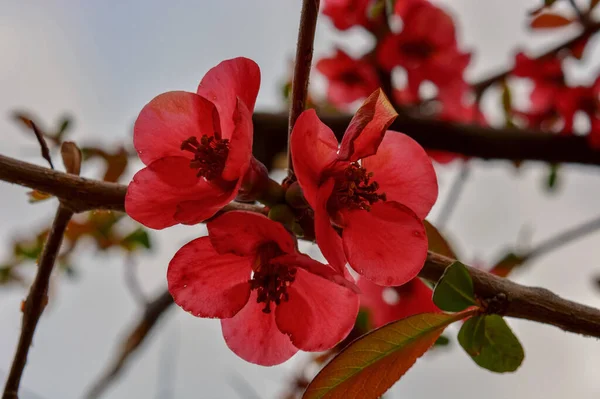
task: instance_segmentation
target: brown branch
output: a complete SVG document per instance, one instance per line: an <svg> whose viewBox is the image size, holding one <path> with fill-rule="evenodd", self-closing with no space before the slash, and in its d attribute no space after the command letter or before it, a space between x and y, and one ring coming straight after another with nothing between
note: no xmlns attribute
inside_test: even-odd
<svg viewBox="0 0 600 399"><path fill-rule="evenodd" d="M40 258L36 276L31 287L27 298L23 304L23 313L21 333L9 375L6 382L2 399L18 399L18 392L21 379L27 361L27 357L32 341L35 330L41 315L48 301L48 289L50 278L58 252L60 248L65 230L73 214L72 210L60 204L58 208Z"/></svg>
<svg viewBox="0 0 600 399"><path fill-rule="evenodd" d="M561 51L572 47L587 36L597 32L600 30L600 23L590 23L579 35L565 42L561 43L537 56L538 59L551 56ZM487 78L473 84L472 86L476 93L481 93L491 86L495 83L504 79L512 73L513 67L490 76Z"/></svg>
<svg viewBox="0 0 600 399"><path fill-rule="evenodd" d="M485 159L497 159L521 161L526 160L542 161L549 163L572 163L600 165L600 152L590 148L587 137L572 135L558 135L530 129L513 129L507 128L499 129L482 126L454 123L407 115L400 115L391 126L391 130L402 132L413 138L427 149L445 151L463 154L467 156ZM287 115L281 114L255 113L253 118L255 131L254 148L255 156L266 165L271 165L276 154L285 150L286 142L280 133L287 129ZM332 129L336 136L341 139L351 119L349 115L320 114L321 120Z"/></svg>
<svg viewBox="0 0 600 399"><path fill-rule="evenodd" d="M569 332L600 338L600 310L564 299L544 288L522 286L507 279L496 276L482 270L472 267L468 268L473 280L476 295L485 302L493 301L499 304L498 313L506 316L534 321L555 326ZM426 263L419 276L435 282L440 278L444 271L454 260L429 251Z"/></svg>
<svg viewBox="0 0 600 399"><path fill-rule="evenodd" d="M58 197L64 205L76 212L80 212L97 209L103 209L119 211L125 211L124 202L127 189L126 185L89 179L53 170L5 156L0 155L0 180L35 189ZM263 208L253 205L234 202L225 207L222 211L241 210L260 212Z"/></svg>
<svg viewBox="0 0 600 399"><path fill-rule="evenodd" d="M320 3L320 0L303 0L303 2L300 19L297 45L291 92L291 98L289 110L288 131L288 142L296 121L305 108L314 46L314 39ZM288 145L288 168L291 174L293 174L293 167L291 157L291 149Z"/></svg>
<svg viewBox="0 0 600 399"><path fill-rule="evenodd" d="M126 335L124 340L121 342L119 350L112 364L98 380L91 387L85 397L89 399L99 398L105 390L110 386L121 373L129 358L140 346L148 336L161 317L171 306L174 302L169 292L166 290L147 305L142 316L133 326Z"/></svg>

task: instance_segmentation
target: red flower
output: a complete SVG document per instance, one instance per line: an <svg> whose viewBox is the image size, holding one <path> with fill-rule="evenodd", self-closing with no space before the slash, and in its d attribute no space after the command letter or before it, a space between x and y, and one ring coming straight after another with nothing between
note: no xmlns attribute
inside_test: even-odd
<svg viewBox="0 0 600 399"><path fill-rule="evenodd" d="M170 262L167 276L169 289L176 303L194 316L220 318L224 337L228 347L240 357L252 363L269 366L284 362L299 350L320 351L329 349L346 337L351 330L358 312L359 302L356 287L331 268L297 252L295 238L280 224L261 215L247 212L229 212L208 223L209 236L194 240L182 247Z"/></svg>
<svg viewBox="0 0 600 399"><path fill-rule="evenodd" d="M316 239L321 250L331 265L341 272L345 269L346 260L360 274L380 285L401 285L415 277L424 264L427 250L427 240L422 220L427 214L437 198L437 183L434 169L426 153L414 140L403 134L386 130L397 115L383 93L379 89L369 97L355 115L346 131L338 153L338 143L332 131L319 120L313 109L301 114L294 127L291 138L292 160L298 181L308 202L314 210ZM341 238L332 225L341 230Z"/></svg>
<svg viewBox="0 0 600 399"><path fill-rule="evenodd" d="M593 85L589 87L581 86L564 88L556 100L556 106L558 111L563 119L563 133L573 133L575 114L579 111L583 112L589 118L590 124L590 130L588 133L588 139L591 146L595 148L600 148L600 111L599 106L600 78L598 78Z"/></svg>
<svg viewBox="0 0 600 399"><path fill-rule="evenodd" d="M260 83L260 70L253 61L245 58L237 58L220 63L209 71L202 80L196 93L178 91L164 93L156 97L141 110L134 127L134 145L145 167L136 174L129 186L125 202L126 212L134 219L151 228L161 229L178 223L195 224L212 216L225 205L235 198L250 161L252 144L252 113Z"/></svg>
<svg viewBox="0 0 600 399"><path fill-rule="evenodd" d="M388 323L421 313L433 312L438 313L442 311L432 302L432 290L422 281L418 278L414 278L409 282L400 287L383 287L372 283L364 279L359 279L358 286L361 291L360 301L361 303L361 308L365 309L370 313L371 328L378 328ZM390 291L392 298L386 298L387 291Z"/></svg>
<svg viewBox="0 0 600 399"><path fill-rule="evenodd" d="M377 74L371 63L362 59L358 60L350 57L341 50L337 50L336 55L331 58L325 58L318 61L316 65L317 70L321 73L328 79L329 85L327 93L328 99L332 104L339 107L347 105L355 101L364 99L380 86Z"/></svg>
<svg viewBox="0 0 600 399"><path fill-rule="evenodd" d="M419 2L413 5L405 12L403 30L397 34L390 34L382 40L377 51L378 62L385 70L390 71L399 65L407 71L408 88L413 95L418 95L420 84L426 80L433 82L440 91L451 85L456 85L457 81L463 82L463 73L470 60L470 54L458 51L454 24L452 18L441 9L427 2Z"/></svg>
<svg viewBox="0 0 600 399"><path fill-rule="evenodd" d="M514 76L529 78L533 81L534 87L531 92L530 97L531 104L529 114L535 119L534 115L550 115L552 108L556 106L556 101L565 87L565 80L564 73L562 69L562 59L557 58L556 56L537 59L533 59L521 52L515 56L515 65L513 72Z"/></svg>
<svg viewBox="0 0 600 399"><path fill-rule="evenodd" d="M369 11L374 2L373 0L325 0L322 13L330 18L335 27L340 30L346 30L354 26L362 26L369 29L378 25L383 21L383 17L382 13L372 21L369 17Z"/></svg>

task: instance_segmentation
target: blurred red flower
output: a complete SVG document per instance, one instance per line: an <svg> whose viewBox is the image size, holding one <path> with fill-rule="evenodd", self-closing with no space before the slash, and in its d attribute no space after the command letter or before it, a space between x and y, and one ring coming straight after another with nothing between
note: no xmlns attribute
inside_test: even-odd
<svg viewBox="0 0 600 399"><path fill-rule="evenodd" d="M176 303L194 316L221 319L223 335L229 348L240 357L252 363L268 366L284 362L299 350L312 351L323 351L331 348L347 336L351 330L358 312L359 302L356 286L329 266L320 263L298 252L296 240L282 225L259 214L235 211L226 213L207 224L209 236L196 239L183 246L170 262L167 275L168 287Z"/></svg>
<svg viewBox="0 0 600 399"><path fill-rule="evenodd" d="M328 84L327 99L334 105L338 107L343 107L355 101L364 99L380 86L379 79L373 65L367 61L362 59L353 59L344 52L338 49L334 57L320 59L316 65L317 70L328 79Z"/></svg>
<svg viewBox="0 0 600 399"><path fill-rule="evenodd" d="M376 2L373 0L325 0L324 2L322 13L330 18L335 27L340 30L346 30L355 26L361 26L369 29L382 23L384 17L384 13L380 13L372 20L369 15L370 8Z"/></svg>
<svg viewBox="0 0 600 399"><path fill-rule="evenodd" d="M433 302L432 298L433 290L417 277L400 287L383 287L372 283L365 279L360 279L357 286L361 289L360 301L361 307L369 312L371 325L373 329L378 328L388 323L421 313L433 312L437 313L441 312ZM386 292L391 290L392 298L385 298Z"/></svg>
<svg viewBox="0 0 600 399"><path fill-rule="evenodd" d="M207 72L200 84L196 93L177 91L164 93L156 97L141 110L134 127L134 146L146 167L137 172L129 186L125 202L126 211L134 219L151 228L161 229L178 223L194 224L211 217L225 205L235 198L251 159L253 126L252 114L260 84L260 70L254 61L244 58L235 58L221 63Z"/></svg>

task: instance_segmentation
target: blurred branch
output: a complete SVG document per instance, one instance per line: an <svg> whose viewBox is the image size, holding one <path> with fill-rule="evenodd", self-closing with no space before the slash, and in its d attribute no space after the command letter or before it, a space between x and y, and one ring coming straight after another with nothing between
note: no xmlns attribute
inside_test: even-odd
<svg viewBox="0 0 600 399"><path fill-rule="evenodd" d="M495 128L455 123L408 115L400 115L389 128L392 130L402 132L413 138L425 148L463 154L467 156L485 159L499 159L520 161L527 160L541 161L549 163L574 163L600 165L600 152L590 148L587 138L571 134L560 135L531 129ZM255 113L253 118L255 134L254 143L254 155L267 166L271 165L275 155L285 150L287 142L282 134L287 128L287 116L283 114ZM338 139L342 137L351 119L349 115L320 114L321 120L332 129Z"/></svg>
<svg viewBox="0 0 600 399"><path fill-rule="evenodd" d="M523 258L530 261L532 258L541 256L560 247L565 245L596 231L600 230L600 217L597 218L586 222L580 225L560 233L555 236L548 239L539 244L534 248L525 254Z"/></svg>
<svg viewBox="0 0 600 399"><path fill-rule="evenodd" d="M172 295L166 290L145 306L144 312L140 319L136 322L122 341L118 352L112 364L92 386L85 396L88 399L99 398L116 379L120 374L125 366L128 359L140 346L160 319L163 314L168 310L173 303Z"/></svg>
<svg viewBox="0 0 600 399"><path fill-rule="evenodd" d="M60 204L57 211L40 259L36 276L27 298L22 305L23 315L21 333L11 368L5 387L2 399L18 399L18 392L21 379L27 360L27 356L32 342L34 333L41 315L48 301L48 289L50 278L58 252L60 248L65 230L73 214L70 209Z"/></svg>
<svg viewBox="0 0 600 399"><path fill-rule="evenodd" d="M291 91L291 99L289 109L288 132L288 166L289 174L293 175L293 167L291 159L291 146L289 146L289 142L293 128L298 118L305 108L308 91L308 87L314 46L314 39L318 14L319 10L320 0L303 0L303 2L300 19L297 45Z"/></svg>
<svg viewBox="0 0 600 399"><path fill-rule="evenodd" d="M600 30L600 23L589 23L581 33L575 37L565 42L561 43L537 56L538 59L551 56L561 51L562 50L570 48L577 44L579 41L584 40L587 36L597 32ZM491 86L495 83L504 79L512 73L513 68L509 68L480 81L472 85L472 86L476 93L481 93Z"/></svg>

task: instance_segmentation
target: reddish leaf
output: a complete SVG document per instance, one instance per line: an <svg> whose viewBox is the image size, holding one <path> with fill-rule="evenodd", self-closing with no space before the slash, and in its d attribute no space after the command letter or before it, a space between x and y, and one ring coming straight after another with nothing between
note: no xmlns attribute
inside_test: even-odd
<svg viewBox="0 0 600 399"><path fill-rule="evenodd" d="M386 325L363 336L349 345L326 366L321 371L312 381L303 395L303 399L363 399L378 398L392 386L435 342L447 326L452 323L474 314L477 310L471 309L463 312L452 314L443 314L425 313L409 317Z"/></svg>
<svg viewBox="0 0 600 399"><path fill-rule="evenodd" d="M428 240L428 246L430 250L437 253L454 259L457 259L455 252L451 246L446 238L439 232L437 228L428 221L424 219L424 224Z"/></svg>
<svg viewBox="0 0 600 399"><path fill-rule="evenodd" d="M52 198L52 195L37 190L34 190L27 192L28 198L29 196L29 201L30 203L34 203L46 200L47 199Z"/></svg>
<svg viewBox="0 0 600 399"><path fill-rule="evenodd" d="M82 159L82 155L80 150L74 142L67 141L62 143L61 148L61 154L65 168L68 174L73 174L78 175L80 174Z"/></svg>
<svg viewBox="0 0 600 399"><path fill-rule="evenodd" d="M548 29L566 26L570 24L575 21L574 19L565 17L559 14L551 13L542 13L533 18L530 24L531 28L536 29Z"/></svg>
<svg viewBox="0 0 600 399"><path fill-rule="evenodd" d="M526 258L515 254L511 252L506 254L503 258L494 265L489 272L500 277L506 277L516 268L522 265L526 260Z"/></svg>

